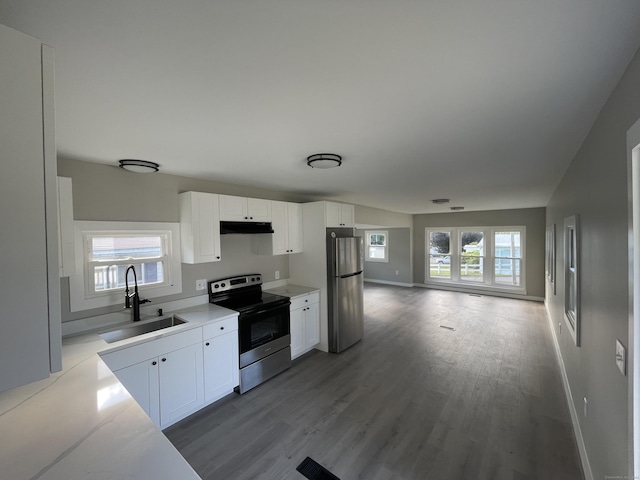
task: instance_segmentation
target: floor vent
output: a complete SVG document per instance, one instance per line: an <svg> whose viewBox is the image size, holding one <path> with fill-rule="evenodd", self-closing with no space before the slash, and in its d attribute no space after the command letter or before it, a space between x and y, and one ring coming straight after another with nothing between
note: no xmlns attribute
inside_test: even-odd
<svg viewBox="0 0 640 480"><path fill-rule="evenodd" d="M305 477L310 480L341 480L325 468L319 464L309 457L306 457L300 464L296 469L299 472Z"/></svg>
<svg viewBox="0 0 640 480"><path fill-rule="evenodd" d="M456 331L456 328L448 326L443 325L439 325L440 328L446 329L452 331Z"/></svg>

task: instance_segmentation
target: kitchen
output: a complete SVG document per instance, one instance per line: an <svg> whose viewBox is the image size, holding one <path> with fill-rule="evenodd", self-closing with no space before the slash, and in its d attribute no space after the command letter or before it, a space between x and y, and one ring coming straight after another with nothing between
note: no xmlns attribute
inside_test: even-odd
<svg viewBox="0 0 640 480"><path fill-rule="evenodd" d="M91 213L91 220L132 220L174 221L179 220L179 188L208 190L230 188L229 186L207 185L202 181L161 174L137 175L115 167L84 162L60 160L58 175L72 179L74 216L76 220L82 219L84 207ZM97 341L86 344L83 337L69 336L65 342L64 370L60 377L54 373L50 379L27 386L25 391L59 389L61 397L54 401L55 395L48 397L46 415L52 414L49 409L54 409L65 425L87 428L86 418L82 417L77 420L73 418L77 411L91 411L87 403L95 403L96 394L100 408L112 407L108 419L120 414L112 413L124 408L126 416L132 414L126 403L112 405L113 399L123 395L102 363L90 353ZM153 317L159 307L170 313L173 305L184 305L184 301L193 301L198 294L206 302L206 292L196 292L196 279L204 278L213 279L248 271L260 271L267 272L265 280L273 288L285 286L290 274L289 259L287 255L272 256L254 254L256 235L220 235L222 258L220 262L200 264L182 264L182 281L186 291L179 295L157 299L141 306L141 317L145 320ZM63 333L67 335L91 328L97 328L102 321L121 323L130 319L130 312L122 309L122 304L87 311L71 312L69 305L66 301L63 305ZM68 374L70 370L74 372L99 372L98 377L88 375L96 384L89 382L88 389L94 391L84 396L84 388L71 390L80 396L69 402L67 381L73 383L79 381ZM113 193L114 186L120 185L121 193L113 197L123 201L122 205L101 204L97 199L104 198L100 190L107 185L109 176L114 179L110 186L105 187ZM145 197L147 193L155 197L151 203L143 203L139 209L122 207L134 203L136 199ZM64 277L61 282L63 300L69 298L69 277ZM162 439L157 439L148 446L156 452L162 451ZM74 409L65 414L59 403L67 404ZM135 419L129 418L121 425L128 432L127 424L136 423ZM112 400L104 400L105 393L115 389ZM46 436L38 435L38 440L31 438L32 442L46 441ZM45 455L50 448L44 447L38 450ZM167 468L172 472L172 468L160 465L158 473ZM137 455L138 461L144 461L145 454ZM166 454L162 458L171 459L176 455ZM100 218L94 213L98 210L102 212ZM274 279L277 274L282 278L279 282ZM79 345L74 343L78 338L82 340ZM36 408L41 408L41 404L36 401ZM67 461L74 462L71 455ZM162 196L155 195L162 190ZM179 459L177 465L184 465ZM149 429L148 425L139 428ZM126 212L125 219L121 212ZM99 349L106 349L104 344Z"/></svg>
<svg viewBox="0 0 640 480"><path fill-rule="evenodd" d="M465 211L454 220L449 214L398 214L358 204L355 210L356 223L364 227L389 228L391 233L401 232L402 242L400 268L391 268L381 274L380 281L410 285L422 285L425 275L424 229L430 227L470 225L519 225L523 224L503 217L519 218L535 209L533 222L526 227L533 240L527 244L541 258L544 253L542 234L546 223L561 224L564 217L579 212L589 221L583 223L588 257L597 267L597 272L611 272L611 275L588 275L589 280L585 285L585 298L596 303L584 309L584 331L590 341L579 347L566 342L560 331L562 323L562 284L552 294L545 282L543 262L534 261L526 271L529 295L548 301L554 334L558 336L562 354L566 361L567 375L576 400L569 406L583 416L573 421L583 429L584 451L588 451L595 471L603 475L612 471L612 465L630 462L628 451L632 441L615 433L627 429L632 409L627 393L632 390L633 384L628 376L620 375L611 360L616 338L629 344L627 301L625 288L612 289L612 285L626 285L627 264L624 258L608 255L603 261L596 248L603 238L622 248L626 245L627 225L626 179L624 134L637 118L639 113L631 85L637 84L637 58L633 61L619 86L612 90L637 45L617 57L619 63L609 87L593 112L605 105L605 114L598 116L583 115L585 134L597 120L589 139L573 159L572 167L559 185L557 195L549 193L546 213L544 206L507 210ZM275 189L235 185L231 182L199 179L163 170L157 175L127 175L116 167L116 159L131 155L130 151L112 152L113 163L106 165L84 161L92 158L71 152L54 160L58 176L72 178L74 219L85 221L179 222L177 194L189 191L217 193L295 202L304 202L329 198ZM52 352L51 369L56 372L62 365L56 365L56 340L64 329L68 332L93 326L91 319L116 313L108 308L102 307L87 311L73 311L69 303L69 285L66 280L44 281L36 280L45 275L40 265L32 268L28 260L3 258L3 271L13 271L12 277L7 276L3 288L5 336L4 353L11 352L6 363L20 365L50 363L40 354ZM201 265L182 265L182 292L163 298L163 302L181 302L204 295L195 289L197 280L219 278L240 273L261 272L267 282L276 282L276 271L280 277L279 281L290 281L310 285L308 281L299 281L288 256L267 256L255 255L249 238L236 241L222 238L220 247L230 255L217 263L213 272ZM23 211L22 196L38 195L39 172L25 169L24 173L19 166L3 172L3 186L7 196L3 198L3 219L15 219L18 205L21 218L30 218L30 212ZM36 332L28 331L24 317L29 317L28 308L33 299L51 295L52 335L43 335L49 326ZM44 387L63 386L74 388L72 376L66 385L62 377L54 373L51 379L39 381L20 388L21 395L31 396ZM52 403L49 410L42 405L36 408L44 417L38 417L40 428L57 415L72 424L74 415ZM42 455L49 458L43 463L33 462L36 473L56 459L63 461L67 451L47 452ZM69 349L71 356L65 358L66 366L81 365L77 362L84 358L81 346ZM2 398L10 398L8 407L3 402L3 412L18 411L17 391L8 391ZM294 175L316 173L305 166L301 159L315 150L293 156L301 161ZM576 187L571 178L583 179L597 177L605 183L598 188L586 181ZM84 411L88 405L95 405L95 390L93 398L77 399L76 411ZM589 417L581 412L583 398L589 397ZM603 148L611 152L606 161L593 153ZM138 431L151 431L152 423L144 419ZM338 185L340 169L327 172ZM49 176L47 205L54 204ZM159 304L143 305L143 313L152 312ZM85 370L94 374L101 368L95 363ZM584 137L580 137L567 151L575 151ZM141 138L150 144L147 132L139 128ZM22 228L25 222L14 220L9 225ZM42 434L34 424L32 432L35 439ZM61 317L56 334L55 309ZM615 131L619 138L613 139L604 132ZM21 328L14 328L14 318L20 318ZM383 179L392 169L378 171ZM235 146L247 138L241 135L236 138ZM607 311L606 320L601 320L599 312ZM549 182L550 193L559 183ZM607 441L603 443L600 435L604 430ZM613 91L611 100L605 104L605 98ZM614 58L606 55L595 55L594 58ZM172 151L172 156L180 158L180 152ZM218 129L224 136L230 129ZM91 421L87 425L94 427L100 423ZM615 169L611 165L611 158L616 158ZM430 195L436 186L425 189ZM67 124L60 132L70 132ZM111 134L109 144L118 137ZM50 445L52 437L43 436ZM185 136L184 145L189 143L189 136ZM58 52L62 63L65 54ZM135 422L133 418L127 418L132 426ZM22 135L19 129L13 136ZM518 205L507 202L510 208ZM55 302L62 302L58 309ZM362 202L371 205L375 202Z"/></svg>

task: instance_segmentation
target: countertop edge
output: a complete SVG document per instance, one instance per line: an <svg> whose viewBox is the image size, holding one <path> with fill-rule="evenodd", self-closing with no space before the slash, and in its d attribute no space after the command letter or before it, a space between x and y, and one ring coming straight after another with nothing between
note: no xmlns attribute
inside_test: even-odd
<svg viewBox="0 0 640 480"><path fill-rule="evenodd" d="M173 313L191 319L185 328L162 333L144 334L145 338L129 339L108 345L94 332L63 338L63 371L52 374L49 378L0 393L0 432L12 432L8 442L0 451L0 462L3 466L3 475L15 480L37 478L42 480L64 478L70 480L126 478L145 480L149 478L173 480L177 478L187 480L200 478L126 390L100 357L100 353L118 350L236 316L237 312L214 306L201 305ZM205 322L206 312L214 315Z"/></svg>

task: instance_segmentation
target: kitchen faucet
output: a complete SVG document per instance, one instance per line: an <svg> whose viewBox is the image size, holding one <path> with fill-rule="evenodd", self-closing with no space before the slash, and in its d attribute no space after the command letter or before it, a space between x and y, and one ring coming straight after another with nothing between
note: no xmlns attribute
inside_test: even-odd
<svg viewBox="0 0 640 480"><path fill-rule="evenodd" d="M132 322L140 321L140 304L147 303L151 301L147 299L140 299L139 297L137 279L136 273L134 265L130 265L127 269L125 273L125 306L124 308L128 309L132 308ZM128 278L129 270L133 270L134 280L134 289L133 293L129 294Z"/></svg>

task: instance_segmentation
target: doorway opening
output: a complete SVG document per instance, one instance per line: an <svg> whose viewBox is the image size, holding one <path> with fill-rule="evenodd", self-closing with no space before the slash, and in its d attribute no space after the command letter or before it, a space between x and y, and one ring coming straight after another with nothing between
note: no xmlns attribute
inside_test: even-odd
<svg viewBox="0 0 640 480"><path fill-rule="evenodd" d="M629 243L629 339L627 365L627 373L630 379L629 392L629 444L629 470L632 478L640 478L640 121L639 119L627 133L629 210L629 230L632 234Z"/></svg>

